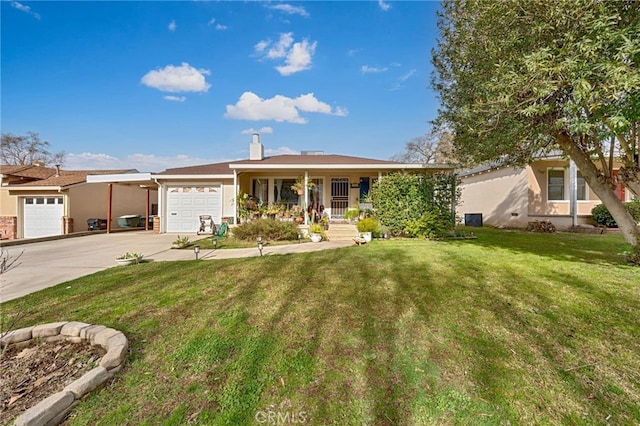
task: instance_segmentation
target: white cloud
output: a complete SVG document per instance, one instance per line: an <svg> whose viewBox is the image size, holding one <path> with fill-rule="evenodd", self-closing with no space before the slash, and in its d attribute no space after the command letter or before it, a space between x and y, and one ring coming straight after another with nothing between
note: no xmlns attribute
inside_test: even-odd
<svg viewBox="0 0 640 426"><path fill-rule="evenodd" d="M292 149L293 148L286 147L282 146L284 147L280 147L273 149L271 149L265 148L265 152L264 150L266 156L285 155L295 155L300 154L300 151Z"/></svg>
<svg viewBox="0 0 640 426"><path fill-rule="evenodd" d="M241 134L252 134L256 133L263 134L272 134L273 132L273 128L269 126L268 126L258 129L260 130L256 130L253 128L245 129L241 131Z"/></svg>
<svg viewBox="0 0 640 426"><path fill-rule="evenodd" d="M383 1L384 0L378 0L378 4L381 10L385 11L385 12L391 9L392 7L392 5Z"/></svg>
<svg viewBox="0 0 640 426"><path fill-rule="evenodd" d="M168 25L168 27L169 31L174 32L175 32L177 26L175 20L172 20Z"/></svg>
<svg viewBox="0 0 640 426"><path fill-rule="evenodd" d="M347 109L343 107L337 106L339 107L336 107L333 113L333 115L340 116L346 116L349 114Z"/></svg>
<svg viewBox="0 0 640 426"><path fill-rule="evenodd" d="M282 75L285 76L311 68L312 57L317 46L317 42L310 43L306 38L301 42L294 43L293 33L288 33L281 33L278 41L274 42L270 40L263 40L257 43L254 47L254 52L265 59L275 60L285 58L285 64L274 68Z"/></svg>
<svg viewBox="0 0 640 426"><path fill-rule="evenodd" d="M192 68L188 63L182 63L181 66L168 65L164 68L150 71L142 77L141 82L145 85L159 90L165 92L207 92L211 85L206 82L205 75L210 75L210 70Z"/></svg>
<svg viewBox="0 0 640 426"><path fill-rule="evenodd" d="M215 29L218 31L222 31L228 29L228 26L224 25L218 23L218 24L215 25ZM214 25L216 22L216 18L211 18L208 22L208 26Z"/></svg>
<svg viewBox="0 0 640 426"><path fill-rule="evenodd" d="M261 46L263 50L270 45L272 47L267 51L266 56L269 59L277 59L282 58L286 56L289 49L293 43L293 33L282 33L278 42L272 43L269 41L264 44L263 45L264 41L259 42L257 46Z"/></svg>
<svg viewBox="0 0 640 426"><path fill-rule="evenodd" d="M397 80L391 89L393 91L401 89L403 87L403 83L414 75L417 71L416 69L412 69L408 71L408 72L397 78Z"/></svg>
<svg viewBox="0 0 640 426"><path fill-rule="evenodd" d="M372 67L367 66L369 65L365 65L361 67L361 70L362 74L371 73L380 73L385 72L389 69L386 67L382 68Z"/></svg>
<svg viewBox="0 0 640 426"><path fill-rule="evenodd" d="M229 158L209 158L193 157L182 154L175 156L157 156L153 154L145 154L139 153L128 155L122 158L115 157L104 153L93 153L86 152L78 154L67 154L65 158L65 168L69 170L95 170L118 169L135 169L141 172L160 172L169 168L182 167L223 162L233 160Z"/></svg>
<svg viewBox="0 0 640 426"><path fill-rule="evenodd" d="M309 17L309 14L304 7L295 6L287 4L278 4L276 5L264 5L269 9L277 10L286 14L291 15L296 14L305 17Z"/></svg>
<svg viewBox="0 0 640 426"><path fill-rule="evenodd" d="M40 21L41 17L39 14L32 11L30 6L24 5L16 1L12 1L10 5L16 9L31 15L36 19Z"/></svg>
<svg viewBox="0 0 640 426"><path fill-rule="evenodd" d="M260 55L264 52L271 42L269 41L259 41L254 47L255 52L259 55Z"/></svg>
<svg viewBox="0 0 640 426"><path fill-rule="evenodd" d="M359 53L359 52L363 50L360 48L356 48L358 49L351 49L347 51L347 55L351 57L354 56Z"/></svg>
<svg viewBox="0 0 640 426"><path fill-rule="evenodd" d="M276 67L280 74L286 76L290 75L294 73L308 69L311 67L312 57L315 52L317 41L310 44L306 39L299 43L295 43L289 52L286 59L286 65Z"/></svg>
<svg viewBox="0 0 640 426"><path fill-rule="evenodd" d="M299 112L313 112L333 115L344 116L348 114L347 110L342 107L338 107L334 110L327 104L318 100L313 93L302 95L296 98L291 98L280 95L277 95L270 99L263 99L251 92L244 92L235 105L227 105L226 108L225 118L248 120L254 121L263 120L272 120L278 122L287 122L291 123L304 124L308 122L307 118L300 116Z"/></svg>
<svg viewBox="0 0 640 426"><path fill-rule="evenodd" d="M405 81L415 74L417 70L416 69L412 69L397 79L401 82L403 82Z"/></svg>
<svg viewBox="0 0 640 426"><path fill-rule="evenodd" d="M186 98L185 96L179 96L167 95L162 98L169 101L180 102L185 102Z"/></svg>

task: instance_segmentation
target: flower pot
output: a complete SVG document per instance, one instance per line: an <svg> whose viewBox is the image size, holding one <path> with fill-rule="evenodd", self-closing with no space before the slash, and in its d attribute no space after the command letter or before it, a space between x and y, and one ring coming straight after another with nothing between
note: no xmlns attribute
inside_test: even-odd
<svg viewBox="0 0 640 426"><path fill-rule="evenodd" d="M372 232L361 232L360 235L366 242L371 242L372 238Z"/></svg>
<svg viewBox="0 0 640 426"><path fill-rule="evenodd" d="M310 236L311 241L315 243L318 243L322 241L322 235L320 234L315 233L311 233Z"/></svg>
<svg viewBox="0 0 640 426"><path fill-rule="evenodd" d="M136 258L126 258L116 259L116 263L120 265L130 265L135 263L135 264L139 263L142 258L142 256L140 256Z"/></svg>

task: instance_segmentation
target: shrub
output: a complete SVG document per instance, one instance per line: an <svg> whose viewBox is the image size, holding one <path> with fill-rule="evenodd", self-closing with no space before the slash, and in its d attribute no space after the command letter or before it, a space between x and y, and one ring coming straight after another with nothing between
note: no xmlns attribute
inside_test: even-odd
<svg viewBox="0 0 640 426"><path fill-rule="evenodd" d="M233 229L233 234L236 238L249 241L254 240L260 235L265 239L274 241L289 240L297 240L297 236L299 232L298 226L293 222L288 221L284 222L270 219L257 219L248 222L244 222Z"/></svg>
<svg viewBox="0 0 640 426"><path fill-rule="evenodd" d="M591 212L594 221L598 224L602 226L609 227L617 227L617 224L607 208L603 203L598 205L594 206ZM625 207L629 212L636 222L640 222L640 200L635 200L633 201L624 203Z"/></svg>
<svg viewBox="0 0 640 426"><path fill-rule="evenodd" d="M424 212L435 209L443 216L451 216L451 221L455 221L454 212L459 196L458 178L453 174L447 173L438 173L431 175L400 173L392 173L374 183L370 193L376 218L394 235L402 233L410 222L420 220Z"/></svg>
<svg viewBox="0 0 640 426"><path fill-rule="evenodd" d="M359 232L372 232L372 233L377 231L379 227L379 225L378 221L372 218L365 218L360 220L356 223L356 227Z"/></svg>
<svg viewBox="0 0 640 426"><path fill-rule="evenodd" d="M172 244L172 248L181 249L186 247L191 244L191 243L188 236L180 237L180 235L179 234L177 238Z"/></svg>
<svg viewBox="0 0 640 426"><path fill-rule="evenodd" d="M625 203L625 205L627 209L635 220L640 223L640 198L635 199L635 200Z"/></svg>
<svg viewBox="0 0 640 426"><path fill-rule="evenodd" d="M408 237L431 238L441 238L447 236L454 224L449 215L443 215L438 209L430 209L418 219L409 221L405 227L404 231Z"/></svg>
<svg viewBox="0 0 640 426"><path fill-rule="evenodd" d="M344 214L344 218L348 220L355 220L359 215L359 211L356 209L348 209Z"/></svg>

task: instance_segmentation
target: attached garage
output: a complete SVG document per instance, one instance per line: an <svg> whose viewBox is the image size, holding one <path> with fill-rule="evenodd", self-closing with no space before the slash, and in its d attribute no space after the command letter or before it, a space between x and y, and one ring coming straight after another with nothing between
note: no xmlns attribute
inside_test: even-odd
<svg viewBox="0 0 640 426"><path fill-rule="evenodd" d="M64 206L63 197L53 197L25 197L23 206L24 228L24 238L33 238L63 234L63 226Z"/></svg>
<svg viewBox="0 0 640 426"><path fill-rule="evenodd" d="M221 186L219 185L168 186L167 191L167 232L175 232L192 233L197 232L200 226L199 215L211 215L216 224L221 223L222 209L222 201Z"/></svg>

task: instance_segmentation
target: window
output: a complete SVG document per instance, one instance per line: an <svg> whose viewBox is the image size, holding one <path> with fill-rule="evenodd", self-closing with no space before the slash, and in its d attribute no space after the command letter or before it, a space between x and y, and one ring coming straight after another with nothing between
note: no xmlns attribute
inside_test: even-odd
<svg viewBox="0 0 640 426"><path fill-rule="evenodd" d="M552 169L548 169L548 189L547 196L548 200L565 200L564 193L564 170Z"/></svg>
<svg viewBox="0 0 640 426"><path fill-rule="evenodd" d="M268 183L268 179L254 179L253 184L252 191L254 196L255 196L259 203L268 204L269 200L268 195L268 191L269 187Z"/></svg>
<svg viewBox="0 0 640 426"><path fill-rule="evenodd" d="M550 201L569 201L571 190L570 183L570 179L564 179L567 172L565 169L548 169L548 195L547 199ZM588 200L588 187L585 180L580 171L577 171L576 180L577 191L576 194L576 199L580 201Z"/></svg>
<svg viewBox="0 0 640 426"><path fill-rule="evenodd" d="M578 171L577 174L577 200L581 200L582 201L587 200L587 187L586 182L580 171Z"/></svg>

